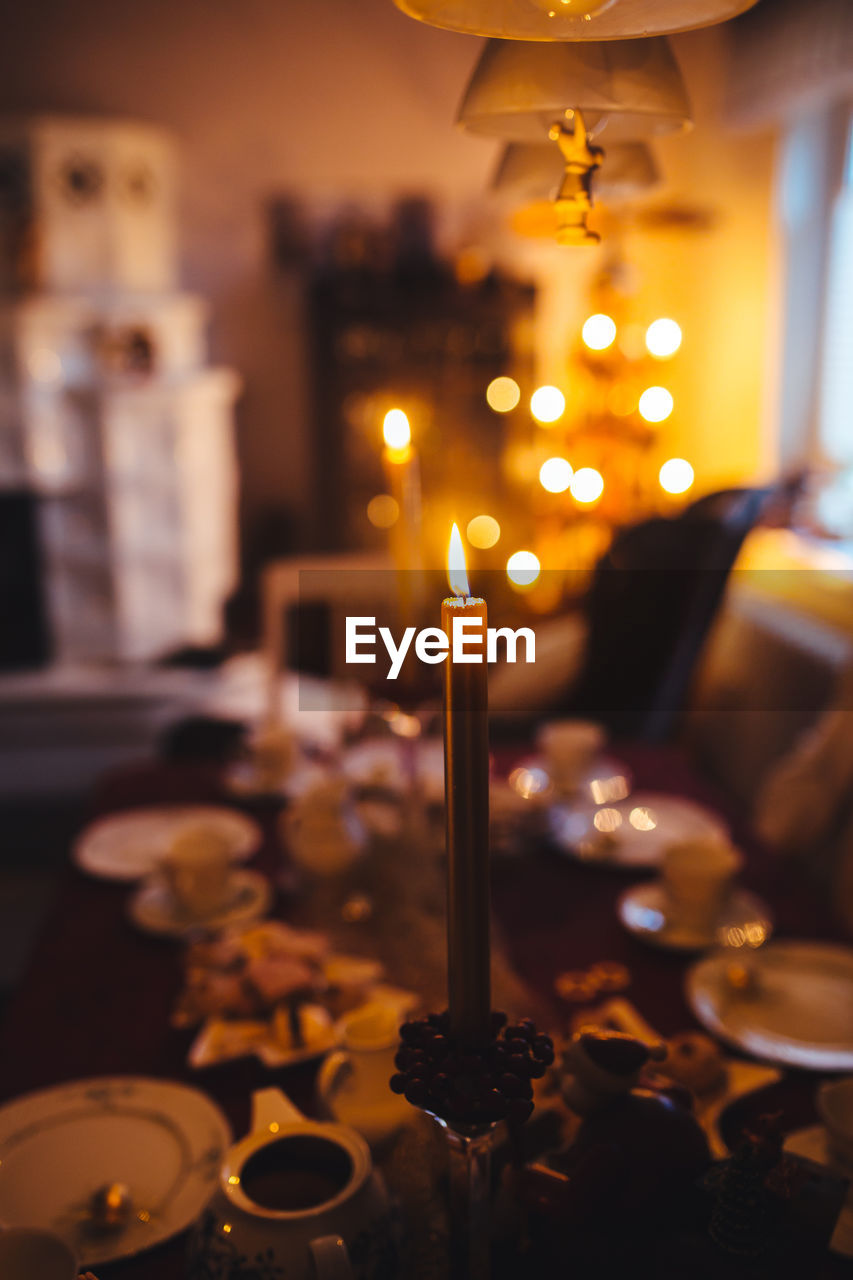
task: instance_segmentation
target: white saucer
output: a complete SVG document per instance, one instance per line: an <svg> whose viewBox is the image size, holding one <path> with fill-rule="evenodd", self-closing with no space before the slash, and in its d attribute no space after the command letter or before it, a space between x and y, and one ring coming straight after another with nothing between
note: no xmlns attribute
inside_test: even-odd
<svg viewBox="0 0 853 1280"><path fill-rule="evenodd" d="M411 791L413 771L424 799L431 803L444 803L444 764L443 743L441 739L425 738L413 744L393 738L365 740L347 749L341 757L341 772L350 784L357 789L382 792L399 798Z"/></svg>
<svg viewBox="0 0 853 1280"><path fill-rule="evenodd" d="M667 917L668 902L664 885L659 881L650 881L633 886L619 897L617 912L620 921L630 932L657 947L682 951L703 950L716 945L742 946L748 949L763 945L771 935L773 926L769 910L758 898L741 889L733 891L713 927L702 930Z"/></svg>
<svg viewBox="0 0 853 1280"><path fill-rule="evenodd" d="M543 756L530 757L522 761L510 774L510 784L527 798L537 795L553 803L584 807L615 803L627 799L631 792L634 777L627 765L613 757L602 755L595 758L584 770L571 794L560 795L549 772L547 759Z"/></svg>
<svg viewBox="0 0 853 1280"><path fill-rule="evenodd" d="M164 1241L188 1227L201 1213L217 1186L220 1166L231 1140L228 1124L218 1107L202 1092L178 1083L130 1076L82 1080L18 1098L0 1109L0 1221L3 1225L39 1228L56 1232L72 1245L84 1269L134 1255ZM131 1191L133 1212L126 1226L115 1234L96 1234L85 1225L89 1201L96 1190L111 1182L123 1182Z"/></svg>
<svg viewBox="0 0 853 1280"><path fill-rule="evenodd" d="M253 920L263 915L272 902L272 888L264 876L252 870L238 869L231 874L229 900L222 908L205 917L190 917L179 907L167 886L159 880L153 880L141 886L132 897L128 908L130 917L141 930L154 934L179 937L198 929L213 930Z"/></svg>
<svg viewBox="0 0 853 1280"><path fill-rule="evenodd" d="M243 861L251 856L261 844L262 834L257 824L239 811L219 806L196 806L164 805L126 810L104 817L87 826L76 839L72 853L73 860L80 869L95 877L125 882L135 881L152 873L171 846L177 833L184 828L200 826L216 832L226 841L234 861Z"/></svg>
<svg viewBox="0 0 853 1280"><path fill-rule="evenodd" d="M743 958L752 979L743 990L734 987L728 976L733 957L731 951L717 952L698 961L687 974L686 998L699 1021L713 1034L760 1059L820 1071L853 1071L853 947L802 941L777 941Z"/></svg>
<svg viewBox="0 0 853 1280"><path fill-rule="evenodd" d="M576 805L569 802L552 804L548 815L551 840L559 850L583 861L614 868L633 869L658 866L667 847L671 844L704 839L728 840L728 827L720 817L695 802L670 794L638 791L625 800L603 805Z"/></svg>

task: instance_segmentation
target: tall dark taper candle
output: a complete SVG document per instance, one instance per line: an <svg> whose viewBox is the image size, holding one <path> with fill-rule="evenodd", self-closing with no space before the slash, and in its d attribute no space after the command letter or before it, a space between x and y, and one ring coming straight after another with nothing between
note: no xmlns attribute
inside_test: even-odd
<svg viewBox="0 0 853 1280"><path fill-rule="evenodd" d="M487 610L485 600L466 596L446 598L442 604L442 627L450 639L450 650L445 665L444 718L447 872L448 996L452 1032L462 1041L471 1045L488 1042L490 1026L490 906L488 709L486 645ZM465 643L469 655L479 655L480 662L453 662L452 619L481 620L482 634L478 644L478 631L472 627Z"/></svg>

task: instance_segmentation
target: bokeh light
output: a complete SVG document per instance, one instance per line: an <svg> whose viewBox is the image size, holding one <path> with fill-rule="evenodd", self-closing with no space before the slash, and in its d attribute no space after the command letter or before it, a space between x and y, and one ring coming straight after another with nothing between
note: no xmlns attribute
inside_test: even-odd
<svg viewBox="0 0 853 1280"><path fill-rule="evenodd" d="M603 313L597 313L587 318L582 329L582 337L586 346L592 350L599 351L607 349L615 341L617 330L615 322L611 317Z"/></svg>
<svg viewBox="0 0 853 1280"><path fill-rule="evenodd" d="M486 390L487 403L492 410L499 413L506 413L516 408L519 403L521 395L520 387L515 380L507 376L499 376L491 381Z"/></svg>
<svg viewBox="0 0 853 1280"><path fill-rule="evenodd" d="M479 549L488 549L496 545L500 538L501 530L499 522L489 514L482 514L472 518L468 523L466 529L467 539L472 546Z"/></svg>
<svg viewBox="0 0 853 1280"><path fill-rule="evenodd" d="M645 341L647 349L652 356L661 359L669 358L676 353L682 343L682 331L677 322L669 318L659 318L651 323L646 330Z"/></svg>
<svg viewBox="0 0 853 1280"><path fill-rule="evenodd" d="M556 387L552 385L544 385L537 388L531 397L530 406L534 418L541 423L548 424L555 422L561 417L565 410L565 398L562 392Z"/></svg>
<svg viewBox="0 0 853 1280"><path fill-rule="evenodd" d="M672 395L666 388L659 386L653 386L646 389L639 398L639 411L641 415L647 422L656 423L664 421L672 412L674 404Z"/></svg>
<svg viewBox="0 0 853 1280"><path fill-rule="evenodd" d="M519 550L511 555L507 561L506 572L510 581L519 586L529 586L538 578L541 566L539 561L535 554L527 550Z"/></svg>
<svg viewBox="0 0 853 1280"><path fill-rule="evenodd" d="M383 437L386 444L390 449L399 450L405 450L411 441L411 431L408 417L402 409L392 408L385 415L383 422Z"/></svg>
<svg viewBox="0 0 853 1280"><path fill-rule="evenodd" d="M580 469L574 473L570 487L573 498L579 503L588 504L597 501L604 489L604 481L600 473L594 468L586 467Z"/></svg>
<svg viewBox="0 0 853 1280"><path fill-rule="evenodd" d="M561 457L551 457L542 463L539 473L539 479L543 488L550 493L561 493L568 489L572 479L573 471L571 466L567 460Z"/></svg>
<svg viewBox="0 0 853 1280"><path fill-rule="evenodd" d="M399 516L399 504L393 496L386 494L378 494L371 499L367 506L367 513L368 519L373 526L380 529L387 529L395 524Z"/></svg>
<svg viewBox="0 0 853 1280"><path fill-rule="evenodd" d="M671 458L663 463L659 472L659 481L662 488L670 494L680 494L689 490L694 481L694 469L688 461L682 458Z"/></svg>

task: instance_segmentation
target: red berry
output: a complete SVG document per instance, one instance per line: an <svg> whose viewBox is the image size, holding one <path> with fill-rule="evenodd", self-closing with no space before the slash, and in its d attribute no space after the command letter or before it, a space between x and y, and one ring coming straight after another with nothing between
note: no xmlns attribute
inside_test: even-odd
<svg viewBox="0 0 853 1280"><path fill-rule="evenodd" d="M525 1090L525 1082L515 1075L510 1073L505 1073L499 1077L499 1087L507 1098L522 1096Z"/></svg>
<svg viewBox="0 0 853 1280"><path fill-rule="evenodd" d="M427 1101L427 1088L425 1082L421 1080L408 1081L405 1091L405 1097L411 1104L421 1107L425 1105Z"/></svg>
<svg viewBox="0 0 853 1280"><path fill-rule="evenodd" d="M406 1077L400 1073L396 1073L391 1077L389 1082L391 1090L396 1094L402 1094L406 1091L407 1082Z"/></svg>
<svg viewBox="0 0 853 1280"><path fill-rule="evenodd" d="M500 1118L507 1114L508 1103L502 1093L497 1089L493 1089L486 1094L483 1100L484 1109L488 1115L496 1118Z"/></svg>
<svg viewBox="0 0 853 1280"><path fill-rule="evenodd" d="M507 1113L510 1120L516 1123L522 1123L526 1121L532 1113L534 1108L532 1101L521 1098L510 1100L507 1107Z"/></svg>

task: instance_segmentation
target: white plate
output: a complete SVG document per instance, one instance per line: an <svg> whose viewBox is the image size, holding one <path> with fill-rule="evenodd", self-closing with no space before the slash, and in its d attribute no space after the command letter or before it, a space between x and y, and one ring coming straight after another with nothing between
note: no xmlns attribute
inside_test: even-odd
<svg viewBox="0 0 853 1280"><path fill-rule="evenodd" d="M686 994L695 1014L705 1027L731 1044L763 1060L816 1070L853 1071L853 948L810 942L776 942L750 955L745 962L755 979L745 991L734 989L727 980L727 968L735 958L731 952L720 952L702 959L687 973Z"/></svg>
<svg viewBox="0 0 853 1280"><path fill-rule="evenodd" d="M311 1017L315 1033L307 1044L297 1048L284 1046L275 1038L271 1024L265 1021L209 1019L203 1024L190 1048L187 1059L188 1065L197 1069L248 1056L255 1056L266 1068L277 1069L310 1061L334 1049L339 1041L339 1033L328 1011L320 1005L303 1005L303 1012Z"/></svg>
<svg viewBox="0 0 853 1280"><path fill-rule="evenodd" d="M637 792L625 800L609 805L591 805L553 804L549 812L549 828L552 841L562 851L583 861L625 869L658 866L667 847L671 844L702 839L728 840L728 827L720 817L692 801L664 793Z"/></svg>
<svg viewBox="0 0 853 1280"><path fill-rule="evenodd" d="M244 861L260 847L262 834L256 823L237 810L214 806L186 806L170 805L131 809L101 818L86 828L78 837L73 848L73 860L80 869L96 877L126 882L138 880L151 873L169 849L178 831L187 826L202 826L216 831L226 840L235 861Z"/></svg>
<svg viewBox="0 0 853 1280"><path fill-rule="evenodd" d="M248 922L262 916L268 909L272 900L272 889L266 878L258 872L239 868L232 873L229 885L230 895L227 903L213 914L203 917L190 917L180 908L167 886L159 880L154 880L139 887L128 904L129 917L143 931L159 935L179 937L198 929L211 930Z"/></svg>
<svg viewBox="0 0 853 1280"><path fill-rule="evenodd" d="M344 752L341 759L341 772L353 786L398 795L408 792L411 787L413 770L425 798L430 802L444 803L444 767L443 744L442 739L428 738L412 743L393 738L382 738L361 742Z"/></svg>
<svg viewBox="0 0 853 1280"><path fill-rule="evenodd" d="M634 935L655 946L675 950L705 950L716 945L741 946L749 950L763 945L772 934L772 922L768 908L756 897L742 890L734 890L712 928L702 930L686 925L667 915L668 905L665 887L659 880L634 885L620 896L617 906L617 914L622 924Z"/></svg>
<svg viewBox="0 0 853 1280"><path fill-rule="evenodd" d="M231 1138L228 1122L211 1100L200 1091L174 1082L126 1076L84 1080L24 1096L0 1108L0 1222L6 1225L53 1230L71 1243L85 1268L139 1253L181 1232L199 1216L217 1187L219 1168ZM88 1202L95 1191L111 1182L124 1182L131 1191L134 1212L126 1226L118 1233L96 1235L85 1224Z"/></svg>

